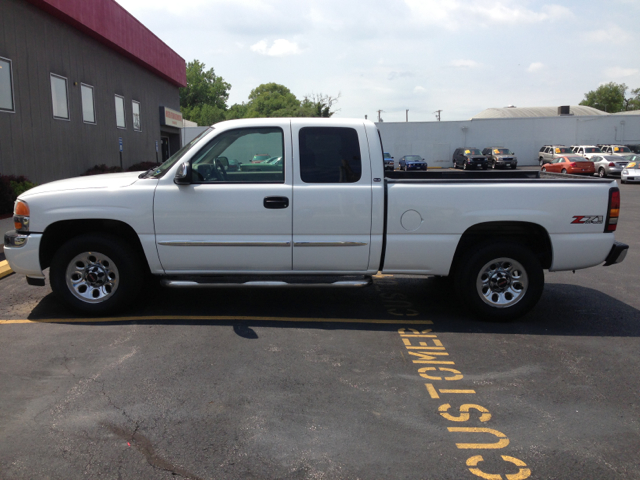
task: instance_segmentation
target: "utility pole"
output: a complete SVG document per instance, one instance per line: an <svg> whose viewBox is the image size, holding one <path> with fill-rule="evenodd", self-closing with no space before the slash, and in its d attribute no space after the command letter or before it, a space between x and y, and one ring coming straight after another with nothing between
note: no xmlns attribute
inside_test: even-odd
<svg viewBox="0 0 640 480"><path fill-rule="evenodd" d="M409 109L406 109L406 122L408 122L408 115Z"/></svg>
<svg viewBox="0 0 640 480"><path fill-rule="evenodd" d="M379 110L377 111L378 115L378 122L382 122L381 115L382 112L384 112L383 110Z"/></svg>
<svg viewBox="0 0 640 480"><path fill-rule="evenodd" d="M441 119L441 115L440 115L442 111L443 110L438 110L434 112L432 112L436 114L436 117L439 122Z"/></svg>

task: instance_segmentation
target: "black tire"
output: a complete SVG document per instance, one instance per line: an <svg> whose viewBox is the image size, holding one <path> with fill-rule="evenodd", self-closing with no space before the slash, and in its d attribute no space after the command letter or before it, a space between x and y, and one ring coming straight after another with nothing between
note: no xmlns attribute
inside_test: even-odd
<svg viewBox="0 0 640 480"><path fill-rule="evenodd" d="M539 164L541 167L544 163L543 158L540 157L539 160Z"/></svg>
<svg viewBox="0 0 640 480"><path fill-rule="evenodd" d="M600 167L598 171L598 176L601 178L605 178L607 176L604 168Z"/></svg>
<svg viewBox="0 0 640 480"><path fill-rule="evenodd" d="M546 167L542 167L541 170L542 172L546 172L546 170L547 172Z"/></svg>
<svg viewBox="0 0 640 480"><path fill-rule="evenodd" d="M563 168L561 171L562 174L567 174L567 170Z"/></svg>
<svg viewBox="0 0 640 480"><path fill-rule="evenodd" d="M456 169L458 168L456 161L454 159L453 164L453 168Z"/></svg>
<svg viewBox="0 0 640 480"><path fill-rule="evenodd" d="M71 308L84 314L99 316L113 313L125 307L135 299L143 283L144 273L140 260L130 246L118 237L107 234L89 233L72 238L62 245L53 258L50 269L50 283L55 294Z"/></svg>
<svg viewBox="0 0 640 480"><path fill-rule="evenodd" d="M501 322L511 321L525 314L534 307L540 298L544 287L544 272L537 257L526 247L515 242L500 241L496 242L487 242L467 254L460 260L455 276L455 288L458 295L466 306L478 316L488 321Z"/></svg>
<svg viewBox="0 0 640 480"><path fill-rule="evenodd" d="M468 165L466 161L463 164L463 170L467 170L468 169Z"/></svg>

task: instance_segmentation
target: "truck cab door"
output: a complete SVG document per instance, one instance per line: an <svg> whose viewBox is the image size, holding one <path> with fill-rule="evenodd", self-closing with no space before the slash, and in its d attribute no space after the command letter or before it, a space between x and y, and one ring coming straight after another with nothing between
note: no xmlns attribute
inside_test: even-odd
<svg viewBox="0 0 640 480"><path fill-rule="evenodd" d="M290 121L282 119L256 120L256 126L236 128L232 126L216 127L216 135L202 140L202 146L189 158L191 179L188 184L176 185L172 176L163 177L158 184L154 200L154 218L158 254L166 274L262 273L292 271L292 159Z"/></svg>
<svg viewBox="0 0 640 480"><path fill-rule="evenodd" d="M294 164L293 195L293 271L337 273L344 272L365 272L369 267L369 254L371 242L372 202L372 183L369 148L364 124L353 123L350 127L328 126L320 120L305 119L304 123L292 121L292 133Z"/></svg>

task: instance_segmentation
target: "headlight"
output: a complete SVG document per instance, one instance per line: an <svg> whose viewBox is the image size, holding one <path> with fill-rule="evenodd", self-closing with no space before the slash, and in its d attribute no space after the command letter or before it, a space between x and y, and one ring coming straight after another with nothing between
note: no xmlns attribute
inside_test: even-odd
<svg viewBox="0 0 640 480"><path fill-rule="evenodd" d="M623 170L622 172L624 175L628 175L628 171L627 170Z"/></svg>
<svg viewBox="0 0 640 480"><path fill-rule="evenodd" d="M25 233L29 232L30 210L27 203L18 199L15 203L13 221L14 219L14 227L17 232Z"/></svg>

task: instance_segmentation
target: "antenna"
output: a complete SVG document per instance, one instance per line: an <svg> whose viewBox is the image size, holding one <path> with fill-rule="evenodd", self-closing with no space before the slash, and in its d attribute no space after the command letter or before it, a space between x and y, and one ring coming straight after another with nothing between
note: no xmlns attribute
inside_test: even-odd
<svg viewBox="0 0 640 480"><path fill-rule="evenodd" d="M377 111L378 115L378 122L382 122L383 120L381 118L381 113L385 112L383 111L385 110L379 110Z"/></svg>
<svg viewBox="0 0 640 480"><path fill-rule="evenodd" d="M437 110L434 112L432 112L436 114L437 121L441 121L441 114L442 110Z"/></svg>

